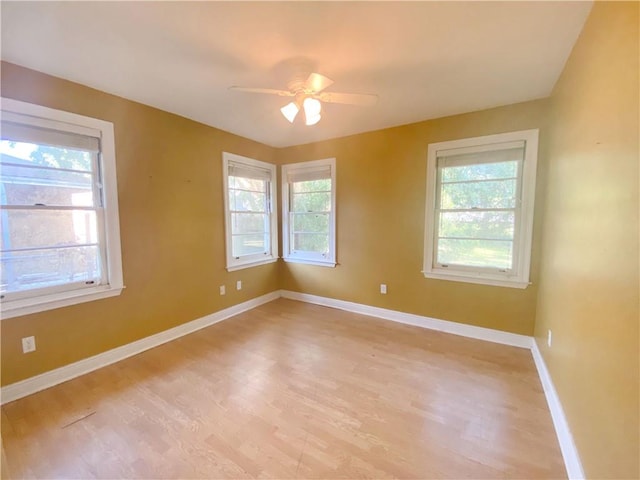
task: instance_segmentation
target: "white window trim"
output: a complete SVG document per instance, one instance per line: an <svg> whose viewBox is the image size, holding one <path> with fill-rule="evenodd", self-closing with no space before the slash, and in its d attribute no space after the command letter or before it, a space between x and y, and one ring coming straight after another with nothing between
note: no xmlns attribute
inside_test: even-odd
<svg viewBox="0 0 640 480"><path fill-rule="evenodd" d="M123 282L119 221L115 152L115 141L113 124L109 122L55 109L6 98L0 98L0 107L3 116L16 113L33 117L33 124L51 124L52 121L59 126L64 122L63 129L70 131L81 132L88 128L100 131L101 138L100 165L102 175L105 218L105 236L107 256L107 283L93 287L89 286L82 288L11 300L3 300L0 304L1 319L6 319L119 295L124 287Z"/></svg>
<svg viewBox="0 0 640 480"><path fill-rule="evenodd" d="M285 262L306 264L334 268L336 265L336 158L323 159L283 165L281 174L282 188L282 227L283 249L283 259ZM329 249L328 256L324 258L317 256L306 256L303 254L294 254L290 251L289 238L289 182L287 181L288 171L297 169L317 167L326 165L330 166L332 187L331 194L331 213L329 221Z"/></svg>
<svg viewBox="0 0 640 480"><path fill-rule="evenodd" d="M223 181L224 203L225 231L226 269L229 272L252 267L276 262L278 258L277 204L276 185L277 178L276 165L235 154L223 152ZM229 207L229 190L228 183L229 161L233 161L239 163L268 170L271 176L268 203L269 207L270 233L270 250L268 254L259 254L238 258L232 256L231 223L231 217Z"/></svg>
<svg viewBox="0 0 640 480"><path fill-rule="evenodd" d="M529 284L530 264L532 241L539 130L528 130L428 144L426 209L425 214L425 233L423 274L427 278L480 284L525 289ZM503 274L478 271L470 268L464 269L449 270L435 266L434 255L435 213L436 203L437 152L442 150L472 148L481 148L490 149L490 145L515 141L525 141L525 153L523 163L521 199L521 219L516 246L517 250L517 262L512 273Z"/></svg>

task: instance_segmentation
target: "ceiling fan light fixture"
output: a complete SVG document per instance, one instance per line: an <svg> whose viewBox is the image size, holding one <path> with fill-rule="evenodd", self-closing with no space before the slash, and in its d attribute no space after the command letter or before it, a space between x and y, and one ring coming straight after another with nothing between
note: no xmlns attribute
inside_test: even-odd
<svg viewBox="0 0 640 480"><path fill-rule="evenodd" d="M299 108L294 101L289 103L280 109L284 117L291 123L293 123L299 111Z"/></svg>
<svg viewBox="0 0 640 480"><path fill-rule="evenodd" d="M280 109L284 117L293 124L301 109L304 109L304 120L307 127L317 124L321 118L322 103L346 104L350 105L369 106L375 105L378 99L377 95L371 94L328 92L323 91L333 84L333 80L318 73L311 73L305 82L301 82L298 78L289 83L289 90L281 90L270 88L231 86L230 90L242 92L277 95L283 97L294 97L294 100Z"/></svg>
<svg viewBox="0 0 640 480"><path fill-rule="evenodd" d="M305 114L306 120L306 125L309 126L314 125L320 121L321 117L321 115L319 114L313 116L309 116Z"/></svg>
<svg viewBox="0 0 640 480"><path fill-rule="evenodd" d="M305 124L308 126L314 125L320 121L321 117L321 102L317 99L310 97L306 97L303 103L303 106L305 114Z"/></svg>
<svg viewBox="0 0 640 480"><path fill-rule="evenodd" d="M321 102L317 99L310 97L304 98L303 106L305 113L306 117L313 117L320 114L321 110Z"/></svg>

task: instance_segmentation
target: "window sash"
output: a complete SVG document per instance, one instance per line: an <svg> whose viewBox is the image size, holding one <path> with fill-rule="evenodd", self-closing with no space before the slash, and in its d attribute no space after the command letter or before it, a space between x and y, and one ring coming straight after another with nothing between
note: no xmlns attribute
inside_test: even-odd
<svg viewBox="0 0 640 480"><path fill-rule="evenodd" d="M271 250L270 229L270 216L268 212L242 211L230 211L231 221L231 236L232 240L231 245L231 255L237 260L242 258L268 254ZM262 237L264 240L264 247L261 252L241 253L235 250L235 244L232 239L240 237ZM262 229L253 231L240 230L237 224L237 220L243 216L250 216L261 217Z"/></svg>
<svg viewBox="0 0 640 480"><path fill-rule="evenodd" d="M89 175L90 181L86 185L91 187L92 205L96 207L104 207L104 198L103 185L98 152L91 152L91 170L82 170L35 165L20 165L15 163L0 161L0 176L5 180L9 177L10 181L3 181L3 183L14 185L27 185L47 187L51 189L62 188L81 188L85 185L71 185L52 179L48 182L41 178L19 178L7 173L6 167L16 167L20 169L35 170L40 170L44 172L77 174L82 176ZM33 206L44 207L53 207L61 209L70 207L75 209L83 207L88 207L88 205L68 205L41 202ZM5 203L3 199L0 206L18 208L29 204Z"/></svg>
<svg viewBox="0 0 640 480"><path fill-rule="evenodd" d="M284 260L289 261L327 266L335 266L335 190L336 186L335 173L335 158L284 165L282 172ZM330 188L322 187L312 191L301 191L297 184L316 180L330 180ZM304 217L320 216L324 217L319 223L309 219ZM312 198L319 195L328 195L328 197ZM318 202L321 203L322 210L318 210ZM296 248L298 246L309 248ZM297 239L304 243L298 243ZM310 241L305 242L305 238Z"/></svg>
<svg viewBox="0 0 640 480"><path fill-rule="evenodd" d="M529 284L538 147L539 129L526 130L432 143L428 144L427 153L425 221L423 272L425 278L515 288L526 288ZM488 200L481 206L492 207L498 206L517 208L518 218L509 219L514 228L505 228L492 222L504 223L505 218L500 216L498 211L494 214L482 213L479 223L473 224L474 219L467 219L461 215L456 219L452 212L460 211L469 216L478 210L464 208L447 210L439 209L440 203L438 190L442 188L442 175L437 172L443 164L441 160L457 160L445 158L510 149L520 149L522 153L517 182L518 200L515 204L503 204L482 193L478 185L472 186L474 202L466 202L465 195L448 197L446 207L471 207L480 200ZM494 232L499 238L508 237L513 230L513 268L511 272L470 266L450 265L446 267L436 262L439 228L444 236L454 236L459 232L471 237L484 235L488 231L491 238ZM476 169L456 171L444 178L448 180L478 180L484 178L512 177L514 169L504 168L493 169L481 166ZM485 163L495 163L497 157L487 155ZM472 247L459 250L461 256L473 251ZM459 162L448 162L454 166L463 166L462 158L458 157ZM455 257L441 257L449 262ZM442 215L447 216L440 225ZM459 253L455 248L449 252Z"/></svg>
<svg viewBox="0 0 640 480"><path fill-rule="evenodd" d="M331 190L326 190L303 192L295 192L294 183L306 182L306 181L331 179L330 175L331 170L329 165L321 165L323 166L301 168L288 172L287 178L289 179L289 243L291 255L301 255L312 257L327 258L329 254L330 244L330 225L326 232L318 231L314 231L298 230L296 226L296 217L307 215L325 215L331 219L331 205L329 206L330 210L319 211L303 210L294 210L294 197L302 197L316 193L331 193ZM306 236L322 237L327 239L326 243L327 248L323 250L296 248L296 237L301 235Z"/></svg>
<svg viewBox="0 0 640 480"><path fill-rule="evenodd" d="M331 191L329 190L302 192L293 192L293 188L294 182L289 185L290 196L289 194L289 208L290 212L299 213L330 213L332 208L331 201ZM303 208L305 200L312 201L314 197L318 198L317 194L325 194L320 196L321 201L327 202L325 210L309 210L309 208Z"/></svg>
<svg viewBox="0 0 640 480"><path fill-rule="evenodd" d="M270 226L271 202L271 181L263 181L263 190L256 190L244 188L231 187L232 178L247 178L249 177L228 176L228 182L226 202L227 215L230 221L230 227L233 234L234 227L232 219L237 214L262 214L266 215L264 228L266 234L270 234ZM239 196L235 194L245 192L259 197L259 207L255 207L251 205L245 209L238 209L237 201Z"/></svg>
<svg viewBox="0 0 640 480"><path fill-rule="evenodd" d="M292 255L301 254L308 256L314 256L322 258L327 258L330 252L330 243L331 227L330 223L331 215L331 211L323 211L321 212L290 212L289 217L289 239L290 251ZM296 217L303 216L306 215L323 215L327 217L327 231L317 231L297 229ZM321 237L326 238L326 242L327 248L323 250L316 250L295 248L296 246L296 237L301 235L306 236Z"/></svg>
<svg viewBox="0 0 640 480"><path fill-rule="evenodd" d="M229 153L223 151L223 174L225 221L226 267L230 271L255 265L275 261L277 248L277 235L273 193L275 177L275 166L256 160ZM248 244L243 243L243 238L250 242L253 238L261 243L260 251L252 251ZM238 185L237 179L261 180L260 189L257 182L250 182L250 185ZM250 194L247 198L242 199L242 192ZM260 230L251 228L251 221L254 227L260 224ZM247 222L242 226L238 222L243 220Z"/></svg>
<svg viewBox="0 0 640 480"><path fill-rule="evenodd" d="M448 155L438 152L436 170L435 195L432 262L438 268L471 272L482 271L495 274L513 275L517 273L520 251L518 247L522 216L521 212L524 150L524 142L511 142L497 146L498 150L492 150L493 145L488 145L478 149L471 148L450 150ZM513 227L513 235L507 239L496 239L473 237L463 237L464 240L482 240L508 242L512 243L510 266L506 268L498 266L484 266L442 261L439 256L441 240L451 239L451 237L440 236L442 214L448 212L474 213L479 212L513 212L514 216ZM515 199L515 206L511 208L442 208L442 200L443 186L453 184L465 184L469 185L501 180L516 180ZM517 177L511 177L443 182L444 169L469 165L502 163L516 161Z"/></svg>
<svg viewBox="0 0 640 480"><path fill-rule="evenodd" d="M97 276L90 275L90 271L75 270L72 275L78 275L87 274L89 280L80 282L73 281L47 286L28 288L30 287L14 290L3 290L1 293L2 299L8 301L21 298L35 297L67 290L92 287L108 284L108 273L107 251L105 237L104 219L105 215L104 209L100 208L88 209L85 211L95 211L98 242L87 242L71 244L57 245L50 245L46 244L36 247L15 248L3 249L1 254L5 259L12 254L19 254L23 252L51 250L56 251L93 246L98 247L98 266L100 274ZM10 208L2 207L0 210L0 215L5 211L13 210ZM24 211L30 211L30 209L20 209ZM54 207L48 210L57 210ZM40 210L47 210L47 209L40 208Z"/></svg>
<svg viewBox="0 0 640 480"><path fill-rule="evenodd" d="M72 146L70 140L65 143L61 141L52 146L80 149L91 153L91 170L68 169L36 165L19 165L23 167L37 169L44 171L69 172L91 175L91 190L93 206L84 206L45 204L28 205L12 204L6 201L4 194L2 204L0 208L4 231L5 223L9 221L4 212L17 211L33 212L40 211L86 211L95 213L96 232L97 240L94 244L98 247L98 263L99 275L94 277L88 269L84 273L80 270L74 271L73 275L87 274L88 279L84 281L70 281L58 284L30 288L28 287L11 291L2 289L2 300L9 301L39 297L45 295L105 285L109 284L109 264L107 256L106 231L106 214L104 206L104 200L101 167L99 160L99 151L93 148L99 148L99 142L97 138L91 137L96 143L83 144L79 143ZM54 143L50 140L55 138L66 140L77 138L87 139L88 137L62 131L57 131L50 128L42 129L28 125L19 125L22 129L17 129L2 132L2 139L7 140L12 132L27 132L30 136L28 142L33 144L49 146ZM70 245L50 245L44 244L38 247L30 248L3 249L2 256L9 257L13 254L26 251L47 250L55 251L66 248L80 248L84 245L79 243ZM48 188L68 188L65 186L53 183ZM44 132L46 136L42 142L38 140L37 135ZM12 162L1 162L0 167L12 166ZM18 180L11 183L18 184L31 185L32 183L22 183ZM15 141L27 141L24 137L19 140L14 136ZM2 128L7 123L3 121Z"/></svg>
<svg viewBox="0 0 640 480"><path fill-rule="evenodd" d="M256 168L247 165L243 165L236 162L230 162L228 170L228 183L229 199L232 192L245 191L260 195L261 198L262 210L234 210L228 207L228 214L230 218L231 242L231 256L236 260L268 254L271 250L270 233L270 207L269 194L271 187L270 176L264 179L263 172L269 173L266 169ZM262 236L264 239L264 250L258 253L240 253L235 248L234 238L240 236ZM250 216L262 216L262 230L258 231L246 232L238 230L237 220L243 216ZM257 190L236 188L231 186L231 179L234 178L247 178L264 180L264 190Z"/></svg>

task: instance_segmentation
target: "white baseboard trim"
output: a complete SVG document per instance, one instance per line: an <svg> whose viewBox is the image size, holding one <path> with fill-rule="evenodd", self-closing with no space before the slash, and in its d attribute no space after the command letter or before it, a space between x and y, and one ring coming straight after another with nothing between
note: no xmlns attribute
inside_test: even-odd
<svg viewBox="0 0 640 480"><path fill-rule="evenodd" d="M313 295L285 290L281 290L281 296L285 298L339 309L401 323L458 335L517 347L530 349L532 344L532 337L528 336L454 322L436 319L428 317L351 302Z"/></svg>
<svg viewBox="0 0 640 480"><path fill-rule="evenodd" d="M224 320L268 302L272 301L280 297L280 291L275 291L224 309L200 318L99 354L18 382L2 387L0 391L0 403L4 404L64 382L119 361Z"/></svg>
<svg viewBox="0 0 640 480"><path fill-rule="evenodd" d="M575 444L559 398L543 358L534 338L531 347L532 353L548 404L563 457L569 479L574 480L583 480L585 476L576 446Z"/></svg>

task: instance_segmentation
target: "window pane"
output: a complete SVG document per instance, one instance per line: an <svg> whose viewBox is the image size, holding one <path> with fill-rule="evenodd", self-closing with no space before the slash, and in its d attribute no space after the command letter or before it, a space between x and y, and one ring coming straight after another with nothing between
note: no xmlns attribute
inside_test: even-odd
<svg viewBox="0 0 640 480"><path fill-rule="evenodd" d="M442 169L442 182L484 180L491 179L512 178L517 176L517 161L510 162L486 163L453 167L447 167Z"/></svg>
<svg viewBox="0 0 640 480"><path fill-rule="evenodd" d="M319 180L314 180L298 182L294 182L291 184L293 192L296 193L317 192L322 191L331 191L331 179L321 179Z"/></svg>
<svg viewBox="0 0 640 480"><path fill-rule="evenodd" d="M259 233L264 234L266 230L267 215L263 214L245 213L231 213L232 225L232 234Z"/></svg>
<svg viewBox="0 0 640 480"><path fill-rule="evenodd" d="M293 251L308 251L322 253L327 253L329 249L329 239L328 235L324 234L295 233L292 235L293 239Z"/></svg>
<svg viewBox="0 0 640 480"><path fill-rule="evenodd" d="M229 176L229 188L248 190L258 192L266 192L267 188L266 187L267 182L265 180L261 179L248 178L244 177Z"/></svg>
<svg viewBox="0 0 640 480"><path fill-rule="evenodd" d="M45 247L57 247L65 245L98 243L98 233L96 211L73 210L2 210L0 214L2 222L1 249L6 250Z"/></svg>
<svg viewBox="0 0 640 480"><path fill-rule="evenodd" d="M266 212L266 193L229 189L229 203L231 211L243 211Z"/></svg>
<svg viewBox="0 0 640 480"><path fill-rule="evenodd" d="M1 155L0 161L4 163L13 163L23 165L39 166L57 168L86 171L92 171L92 156L91 152L86 151L21 142L16 142L5 140L0 140L0 149Z"/></svg>
<svg viewBox="0 0 640 480"><path fill-rule="evenodd" d="M232 235L232 256L237 257L259 253L264 253L267 249L268 241L268 237L263 234L251 234L247 235Z"/></svg>
<svg viewBox="0 0 640 480"><path fill-rule="evenodd" d="M484 212L470 211L468 212L442 212L440 216L439 237L455 237L474 238L497 239L513 239L515 220L515 214L513 211L507 212Z"/></svg>
<svg viewBox="0 0 640 480"><path fill-rule="evenodd" d="M291 216L292 220L292 230L294 233L303 232L316 232L329 233L329 213L325 214L295 214Z"/></svg>
<svg viewBox="0 0 640 480"><path fill-rule="evenodd" d="M82 281L98 281L101 277L99 250L97 246L88 246L84 247L62 248L54 248L22 252L5 252L1 254L1 284L0 288L2 292L12 292L53 286Z"/></svg>
<svg viewBox="0 0 640 480"><path fill-rule="evenodd" d="M53 170L0 164L0 176L4 190L4 195L0 195L1 205L33 205L40 204L50 206L94 206L92 183L91 173L83 173Z"/></svg>
<svg viewBox="0 0 640 480"><path fill-rule="evenodd" d="M504 269L509 269L512 265L512 253L513 243L509 241L475 240L467 240L441 239L438 241L437 258L437 262L443 264L451 264L482 267L492 267Z"/></svg>
<svg viewBox="0 0 640 480"><path fill-rule="evenodd" d="M292 205L291 210L297 212L327 212L331 210L331 192L320 192L318 193L300 193L292 195Z"/></svg>
<svg viewBox="0 0 640 480"><path fill-rule="evenodd" d="M442 184L441 195L441 209L447 209L495 208L515 208L516 179L505 180L489 181L477 183L460 183Z"/></svg>

